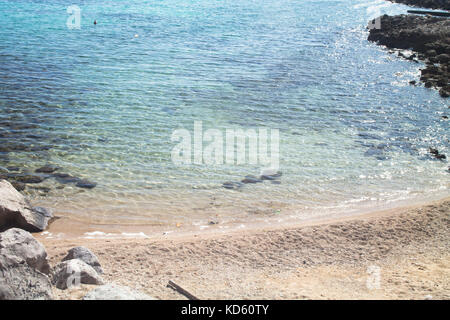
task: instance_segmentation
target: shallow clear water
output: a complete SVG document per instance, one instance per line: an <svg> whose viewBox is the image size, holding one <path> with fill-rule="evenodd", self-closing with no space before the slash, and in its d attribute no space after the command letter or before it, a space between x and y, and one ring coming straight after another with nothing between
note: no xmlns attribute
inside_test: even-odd
<svg viewBox="0 0 450 320"><path fill-rule="evenodd" d="M372 1L345 0L339 1L252 1L244 0L222 1L83 1L78 4L82 10L80 31L67 29L67 1L10 1L0 0L0 144L0 167L17 166L30 171L48 163L61 167L60 171L99 183L95 189L87 190L49 178L40 185L52 188L48 195L29 186L25 192L35 201L57 209L58 213L86 221L154 224L197 223L218 219L222 221L322 214L362 206L369 207L404 199L448 195L449 177L447 162L433 159L427 152L430 145L449 154L449 123L440 117L448 112L447 102L433 90L407 85L410 80L418 80L420 64L405 61L367 41L368 6ZM171 152L176 143L170 140L175 129L184 128L193 132L194 121L203 121L203 129L258 128L279 129L281 184L264 183L244 185L240 190L223 189L222 182L239 181L246 175L259 173L260 165L178 166L171 161ZM381 13L405 13L408 7L387 3Z"/></svg>

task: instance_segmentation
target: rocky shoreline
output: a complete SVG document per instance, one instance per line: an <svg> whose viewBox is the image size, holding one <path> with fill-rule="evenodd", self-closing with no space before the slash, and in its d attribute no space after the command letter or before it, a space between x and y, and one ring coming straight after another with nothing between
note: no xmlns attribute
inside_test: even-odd
<svg viewBox="0 0 450 320"><path fill-rule="evenodd" d="M410 60L418 59L426 63L426 67L421 70L421 75L420 79L426 88L434 88L438 90L441 97L446 98L450 97L450 19L427 16L407 15L390 16L384 15L380 18L380 29L372 28L369 34L368 40L391 49L409 49L414 52L411 54L404 54L400 51L398 56L402 56ZM416 84L414 80L410 84Z"/></svg>
<svg viewBox="0 0 450 320"><path fill-rule="evenodd" d="M450 10L450 2L447 0L388 0L395 3L399 3L417 7L433 9Z"/></svg>
<svg viewBox="0 0 450 320"><path fill-rule="evenodd" d="M69 250L64 258L52 268L47 259L47 253L44 246L34 238L30 232L39 232L45 230L53 216L48 209L37 207L32 207L27 199L15 189L13 185L5 180L0 180L0 300L46 300L53 299L53 293L55 289L64 290L84 284L100 286L88 293L86 299L140 299L145 300L153 298L125 287L118 286L112 283L105 284L102 278L103 270L98 259L95 254L85 247L76 247Z"/></svg>

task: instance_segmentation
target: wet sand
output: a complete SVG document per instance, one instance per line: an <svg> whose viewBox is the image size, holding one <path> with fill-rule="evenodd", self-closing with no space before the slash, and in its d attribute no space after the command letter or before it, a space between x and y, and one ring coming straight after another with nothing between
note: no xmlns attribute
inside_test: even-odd
<svg viewBox="0 0 450 320"><path fill-rule="evenodd" d="M450 299L450 197L427 205L394 209L353 217L309 223L288 227L256 228L252 230L229 232L225 234L203 233L196 232L179 234L173 233L160 237L140 239L123 238L119 239L49 239L41 235L36 236L46 247L52 266L59 262L69 249L78 245L86 246L97 254L105 272L104 279L137 289L160 299L186 299L166 285L171 279L201 299L430 299ZM67 299L78 299L94 287L83 284L81 288L62 291L55 289L56 298Z"/></svg>

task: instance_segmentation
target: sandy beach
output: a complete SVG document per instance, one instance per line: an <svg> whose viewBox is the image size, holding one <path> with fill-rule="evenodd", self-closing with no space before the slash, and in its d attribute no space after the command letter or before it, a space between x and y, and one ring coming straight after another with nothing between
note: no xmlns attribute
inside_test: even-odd
<svg viewBox="0 0 450 320"><path fill-rule="evenodd" d="M186 299L181 295L166 285L170 279L201 299L450 299L450 234L449 230L450 198L424 205L394 209L344 219L323 221L289 227L260 228L221 235L195 233L171 234L159 238L143 239L48 239L42 236L37 237L46 247L51 265L57 264L72 247L81 245L90 248L99 258L105 272L104 279L142 291L158 299ZM55 299L79 299L94 286L83 285L79 288L62 291L54 288Z"/></svg>

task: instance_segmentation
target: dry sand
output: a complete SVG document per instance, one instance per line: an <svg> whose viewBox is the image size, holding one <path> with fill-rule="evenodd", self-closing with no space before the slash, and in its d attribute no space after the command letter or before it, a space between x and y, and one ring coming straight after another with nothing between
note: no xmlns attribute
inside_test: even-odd
<svg viewBox="0 0 450 320"><path fill-rule="evenodd" d="M166 235L160 239L55 239L37 238L46 246L52 266L57 264L71 247L81 245L90 248L99 258L105 272L104 279L134 288L160 299L186 299L166 285L171 279L201 299L428 299L450 299L450 198L424 206L397 209L344 219L290 227L248 230L221 235L207 234ZM62 299L78 299L94 287L84 285L80 288L62 291L55 289L55 295Z"/></svg>

